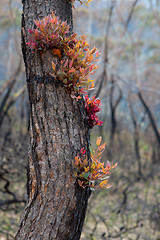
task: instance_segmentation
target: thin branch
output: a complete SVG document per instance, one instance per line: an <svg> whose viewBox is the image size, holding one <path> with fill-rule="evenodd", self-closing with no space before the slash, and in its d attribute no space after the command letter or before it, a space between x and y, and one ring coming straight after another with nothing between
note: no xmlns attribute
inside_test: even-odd
<svg viewBox="0 0 160 240"><path fill-rule="evenodd" d="M113 12L116 2L114 1L112 1L109 11L109 18L107 23L105 36L104 39L104 55L103 70L101 77L101 81L100 82L99 87L96 94L96 99L99 96L102 89L103 84L106 80L107 83L107 70L106 70L108 62L108 38L111 25L112 15L113 17Z"/></svg>
<svg viewBox="0 0 160 240"><path fill-rule="evenodd" d="M0 208L6 205L9 205L17 203L26 203L26 200L24 199L13 199L11 200L0 200Z"/></svg>
<svg viewBox="0 0 160 240"><path fill-rule="evenodd" d="M158 127L154 118L151 112L144 99L140 91L137 93L137 94L142 104L146 111L152 126L154 132L158 143L160 147L160 134L158 130Z"/></svg>
<svg viewBox="0 0 160 240"><path fill-rule="evenodd" d="M135 7L139 0L135 0L132 5L131 10L128 16L127 20L125 24L125 28L124 26L125 31L126 31L131 20L132 16L134 12Z"/></svg>
<svg viewBox="0 0 160 240"><path fill-rule="evenodd" d="M112 72L113 75L117 77L117 79L126 84L124 85L128 87L131 89L136 93L138 93L139 89L140 90L144 91L149 92L160 95L160 91L150 87L137 86L136 84L131 81L127 80L123 78L119 75L116 73L114 73Z"/></svg>

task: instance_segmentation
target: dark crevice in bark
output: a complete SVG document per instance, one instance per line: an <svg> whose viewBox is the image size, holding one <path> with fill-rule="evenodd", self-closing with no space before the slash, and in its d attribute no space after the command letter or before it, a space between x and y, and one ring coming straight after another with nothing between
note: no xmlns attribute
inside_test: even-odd
<svg viewBox="0 0 160 240"><path fill-rule="evenodd" d="M45 154L48 164L49 169L51 169L51 163L49 159L48 146L48 141L46 140L45 143ZM44 133L45 131L45 126L44 126L43 122L42 122ZM45 140L46 138L46 137L45 135Z"/></svg>
<svg viewBox="0 0 160 240"><path fill-rule="evenodd" d="M47 115L47 111L46 113L47 105L48 104L49 104L46 94L47 88L46 90L45 84L42 92L42 93L44 101L43 104L44 102L44 111L46 117ZM47 149L49 144L49 142L46 140L46 145L45 150L47 158L49 169L51 169L51 163L49 158L49 154ZM48 121L46 121L47 132L49 136L49 141L51 138L51 134L50 136ZM51 146L52 146L52 152L53 150L53 146L50 142ZM43 128L45 131L45 128L43 124ZM46 138L47 140L47 136L45 136L45 140Z"/></svg>

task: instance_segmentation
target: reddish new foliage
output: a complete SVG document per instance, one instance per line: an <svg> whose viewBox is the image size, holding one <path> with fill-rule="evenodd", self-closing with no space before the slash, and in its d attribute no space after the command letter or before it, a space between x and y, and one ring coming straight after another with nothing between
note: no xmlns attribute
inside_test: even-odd
<svg viewBox="0 0 160 240"><path fill-rule="evenodd" d="M94 48L90 50L85 36L82 36L78 38L76 34L72 34L69 41L67 46L64 46L64 58L61 60L58 72L56 71L56 67L54 63L52 63L52 67L54 72L53 76L57 77L63 81L67 90L76 93L84 94L86 90L90 89L94 87L94 83L92 82L95 80L90 79L90 75L94 73L97 66L95 65L96 59L99 55L99 54L96 48Z"/></svg>
<svg viewBox="0 0 160 240"><path fill-rule="evenodd" d="M35 22L36 28L32 30L30 29L28 30L30 34L29 38L29 42L27 44L32 51L35 52L37 51L42 52L45 50L51 50L53 54L59 57L59 70L56 69L56 65L52 62L52 66L53 72L51 75L63 81L67 91L72 92L72 96L76 97L75 94L76 93L84 94L86 90L90 89L94 87L94 80L90 79L90 75L94 73L97 67L95 63L99 54L96 48L90 49L85 36L77 37L77 34L68 35L70 26L66 22L62 22L53 12L50 16L47 16L41 20L36 20Z"/></svg>
<svg viewBox="0 0 160 240"><path fill-rule="evenodd" d="M67 44L69 37L66 36L66 35L69 31L69 25L67 25L67 22L63 22L57 18L53 12L52 13L50 16L47 16L41 20L38 20L34 21L36 26L36 28L32 30L30 29L28 30L30 34L29 40L30 40L27 44L29 45L30 49L32 49L34 51L41 51L47 49L51 49L56 48L63 49L64 45Z"/></svg>
<svg viewBox="0 0 160 240"><path fill-rule="evenodd" d="M117 163L113 165L110 164L108 160L106 164L100 162L101 156L105 149L105 143L101 145L100 146L102 138L100 137L99 137L96 142L97 146L97 150L95 151L92 150L90 153L90 160L89 162L86 152L85 148L81 148L80 155L76 156L75 158L74 167L75 165L74 173L78 180L79 185L84 188L87 186L90 186L90 189L93 190L96 188L109 188L111 187L108 183L109 176L111 172L109 171L113 169L117 166ZM98 186L97 180L99 180L99 184Z"/></svg>
<svg viewBox="0 0 160 240"><path fill-rule="evenodd" d="M100 112L101 101L100 100L95 98L95 96L93 96L90 100L87 94L85 97L85 105L87 116L88 123L90 127L91 128L95 126L96 125L102 126L103 122L104 121L100 121L98 115L97 117L96 113Z"/></svg>

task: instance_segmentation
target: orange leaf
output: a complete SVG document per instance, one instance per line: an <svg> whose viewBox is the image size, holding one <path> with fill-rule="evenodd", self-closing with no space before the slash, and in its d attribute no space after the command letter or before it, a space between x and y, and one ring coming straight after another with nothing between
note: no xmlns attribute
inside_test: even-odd
<svg viewBox="0 0 160 240"><path fill-rule="evenodd" d="M102 145L98 147L98 151L103 151L105 148L106 143L102 144Z"/></svg>
<svg viewBox="0 0 160 240"><path fill-rule="evenodd" d="M55 72L55 65L53 61L52 63L52 67Z"/></svg>
<svg viewBox="0 0 160 240"><path fill-rule="evenodd" d="M108 187L106 185L108 181L109 180L105 180L100 183L100 187Z"/></svg>
<svg viewBox="0 0 160 240"><path fill-rule="evenodd" d="M62 55L60 50L58 49L52 49L53 56L54 55L55 55L59 57L61 60Z"/></svg>
<svg viewBox="0 0 160 240"><path fill-rule="evenodd" d="M94 83L92 81L91 86L90 88L94 88Z"/></svg>
<svg viewBox="0 0 160 240"><path fill-rule="evenodd" d="M96 141L97 146L101 146L100 145L102 138L103 137L98 137L97 142Z"/></svg>

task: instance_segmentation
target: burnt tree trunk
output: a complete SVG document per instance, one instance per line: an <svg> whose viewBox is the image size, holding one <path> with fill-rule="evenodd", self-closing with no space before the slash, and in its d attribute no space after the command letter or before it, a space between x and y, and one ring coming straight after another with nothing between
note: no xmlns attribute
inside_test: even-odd
<svg viewBox="0 0 160 240"><path fill-rule="evenodd" d="M119 94L118 98L115 101L114 103L114 96L115 84L115 80L113 74L111 77L111 85L112 83L111 87L110 96L109 102L110 106L111 118L111 123L110 138L111 144L114 140L114 136L116 132L117 123L116 114L117 108L120 103L120 102L122 98L122 91L119 87L118 90L119 90Z"/></svg>
<svg viewBox="0 0 160 240"><path fill-rule="evenodd" d="M145 101L143 96L140 91L137 93L137 94L144 108L145 109L151 124L153 130L158 144L160 148L160 133L159 133L157 125L155 120L150 109L147 104L146 101Z"/></svg>
<svg viewBox="0 0 160 240"><path fill-rule="evenodd" d="M142 177L142 166L141 162L140 147L139 143L140 141L140 132L138 124L136 120L136 119L133 108L132 104L129 98L129 104L131 119L133 124L134 130L134 146L135 154L137 159L138 165L138 173L139 177Z"/></svg>
<svg viewBox="0 0 160 240"><path fill-rule="evenodd" d="M82 147L88 148L88 144L89 138L84 105L82 100L77 102L71 98L70 94L66 92L62 83L50 76L52 62L53 58L52 54L49 50L40 54L31 52L26 46L28 39L28 34L27 29L34 29L34 20L39 19L49 14L54 11L59 18L69 23L72 30L72 12L71 5L65 0L23 0L22 33L22 46L25 65L30 106L30 145L29 160L28 183L28 194L29 198L23 214L18 232L15 239L50 240L76 240L80 239L81 232L85 216L88 199L90 195L90 188L83 189L78 185L75 177L73 171L72 163L75 157Z"/></svg>

